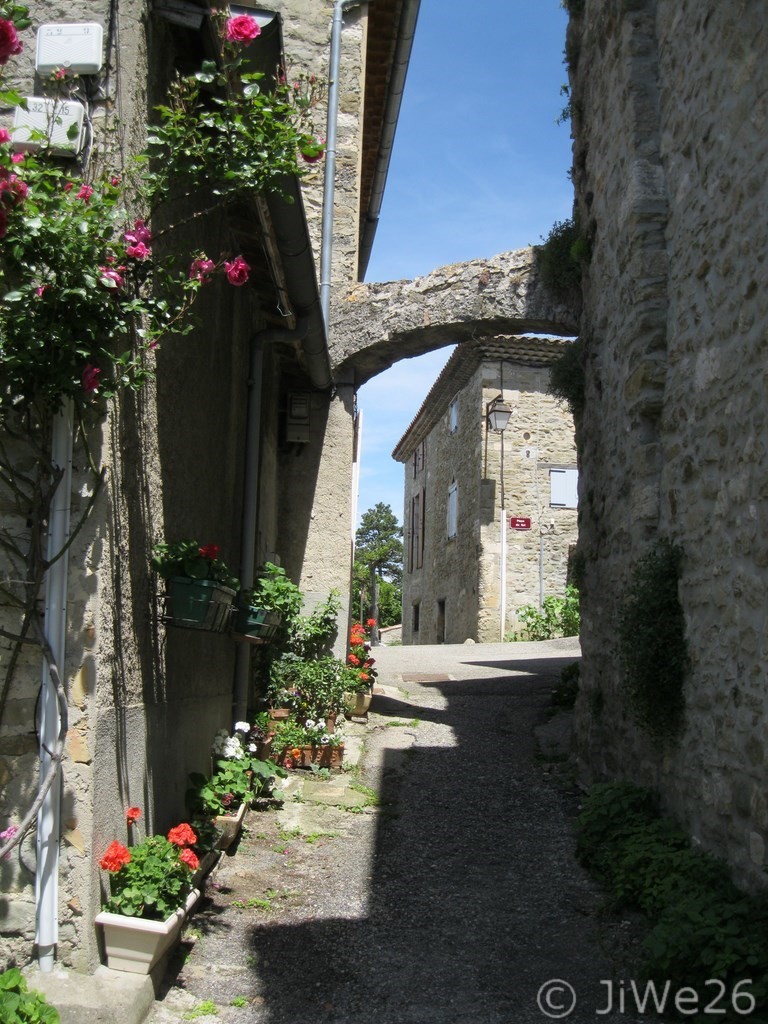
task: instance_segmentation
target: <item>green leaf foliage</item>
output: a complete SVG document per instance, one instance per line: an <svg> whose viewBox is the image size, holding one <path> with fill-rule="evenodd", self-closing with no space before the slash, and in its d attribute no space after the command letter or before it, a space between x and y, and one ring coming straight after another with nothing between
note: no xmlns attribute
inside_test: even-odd
<svg viewBox="0 0 768 1024"><path fill-rule="evenodd" d="M26 980L19 969L11 968L0 974L0 1021L4 1024L60 1024L59 1012L45 1000L44 996L37 992L28 990Z"/></svg>

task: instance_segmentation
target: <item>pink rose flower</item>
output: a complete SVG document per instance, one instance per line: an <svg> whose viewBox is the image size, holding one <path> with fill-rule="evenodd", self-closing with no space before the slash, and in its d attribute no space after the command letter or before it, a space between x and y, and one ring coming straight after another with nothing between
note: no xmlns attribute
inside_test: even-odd
<svg viewBox="0 0 768 1024"><path fill-rule="evenodd" d="M24 162L25 158L25 154L21 153L13 153L11 157L12 164L20 164Z"/></svg>
<svg viewBox="0 0 768 1024"><path fill-rule="evenodd" d="M134 244L142 243L147 244L151 242L152 238L152 233L143 220L137 219L134 223L134 228L125 231L123 237L125 243ZM119 178L114 183L119 183Z"/></svg>
<svg viewBox="0 0 768 1024"><path fill-rule="evenodd" d="M68 193L69 192L73 189L73 183L71 182L66 182L63 187L63 190Z"/></svg>
<svg viewBox="0 0 768 1024"><path fill-rule="evenodd" d="M209 281L216 268L215 262L203 256L194 259L190 265L189 276L189 280L197 280L203 283Z"/></svg>
<svg viewBox="0 0 768 1024"><path fill-rule="evenodd" d="M11 136L9 130L3 127L0 127L0 143L9 143L11 140Z"/></svg>
<svg viewBox="0 0 768 1024"><path fill-rule="evenodd" d="M227 278L230 284L234 286L242 286L248 281L249 277L250 267L245 260L241 256L237 256L233 261L225 261L224 266Z"/></svg>
<svg viewBox="0 0 768 1024"><path fill-rule="evenodd" d="M124 279L121 273L117 269L105 266L99 268L99 281L105 287L112 290L118 290L122 288L124 283Z"/></svg>
<svg viewBox="0 0 768 1024"><path fill-rule="evenodd" d="M127 256L142 261L151 257L151 251L144 242L138 242L127 246L126 251Z"/></svg>
<svg viewBox="0 0 768 1024"><path fill-rule="evenodd" d="M93 187L89 185L83 184L80 189L78 193L76 198L83 200L86 204L89 203L90 199L94 192Z"/></svg>
<svg viewBox="0 0 768 1024"><path fill-rule="evenodd" d="M226 26L226 39L231 42L242 43L240 44L247 45L260 35L261 31L259 24L255 19L248 15L240 15L228 19Z"/></svg>
<svg viewBox="0 0 768 1024"><path fill-rule="evenodd" d="M0 65L6 64L10 57L20 54L24 46L19 39L16 29L13 23L6 19L0 19Z"/></svg>
<svg viewBox="0 0 768 1024"><path fill-rule="evenodd" d="M100 368L88 363L83 370L82 379L82 387L86 394L92 394L97 391L99 384L99 377L102 372Z"/></svg>

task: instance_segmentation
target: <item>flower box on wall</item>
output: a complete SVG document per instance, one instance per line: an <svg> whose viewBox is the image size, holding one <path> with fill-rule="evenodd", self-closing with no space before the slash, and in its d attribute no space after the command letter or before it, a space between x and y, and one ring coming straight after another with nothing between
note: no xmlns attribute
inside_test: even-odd
<svg viewBox="0 0 768 1024"><path fill-rule="evenodd" d="M164 921L156 921L103 911L94 919L103 929L107 966L112 970L147 975L179 937L183 923L200 895L200 891L194 888L187 898L185 904Z"/></svg>
<svg viewBox="0 0 768 1024"><path fill-rule="evenodd" d="M344 751L344 744L336 745L309 745L296 748L286 748L282 753L278 762L285 765L288 761L292 761L294 767L308 767L313 764L320 767L340 767L343 761Z"/></svg>
<svg viewBox="0 0 768 1024"><path fill-rule="evenodd" d="M194 579L187 577L173 577L168 580L164 621L170 625L186 628L218 632L226 631L230 622L235 591L214 580L206 579Z"/></svg>
<svg viewBox="0 0 768 1024"><path fill-rule="evenodd" d="M258 644L263 644L272 641L277 633L282 620L281 616L277 613L251 607L246 608L238 608L235 612L232 628L233 639Z"/></svg>

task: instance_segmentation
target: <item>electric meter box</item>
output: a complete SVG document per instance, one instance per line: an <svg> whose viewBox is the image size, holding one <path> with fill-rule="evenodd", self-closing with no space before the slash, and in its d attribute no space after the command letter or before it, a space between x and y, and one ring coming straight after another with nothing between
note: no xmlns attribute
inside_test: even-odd
<svg viewBox="0 0 768 1024"><path fill-rule="evenodd" d="M27 110L17 106L15 111L13 135L13 149L22 152L36 151L47 145L54 155L73 156L79 153L83 144L85 108L81 103L71 100L56 100L40 97L27 97Z"/></svg>
<svg viewBox="0 0 768 1024"><path fill-rule="evenodd" d="M62 68L74 74L97 74L103 66L103 27L97 23L75 23L73 24L49 24L41 25L37 32L35 66L36 71L41 74L50 74Z"/></svg>

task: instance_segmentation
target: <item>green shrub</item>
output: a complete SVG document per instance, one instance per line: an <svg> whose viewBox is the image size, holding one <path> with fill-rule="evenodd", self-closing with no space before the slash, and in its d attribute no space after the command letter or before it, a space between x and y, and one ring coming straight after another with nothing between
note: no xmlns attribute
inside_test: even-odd
<svg viewBox="0 0 768 1024"><path fill-rule="evenodd" d="M678 734L682 728L685 703L683 689L688 662L684 617L677 590L683 551L664 538L635 566L630 583L619 610L618 625L618 652L623 674L622 689L633 717L650 735L660 739L668 739Z"/></svg>
<svg viewBox="0 0 768 1024"><path fill-rule="evenodd" d="M566 403L571 413L575 417L583 413L585 402L584 348L581 339L575 339L564 349L563 354L550 366L549 393L559 400Z"/></svg>
<svg viewBox="0 0 768 1024"><path fill-rule="evenodd" d="M521 632L511 634L510 639L514 641L537 641L566 636L578 636L580 624L578 591L570 583L565 590L565 596L561 598L549 596L544 599L543 608L539 609L534 605L525 605L517 610L516 616L522 625Z"/></svg>
<svg viewBox="0 0 768 1024"><path fill-rule="evenodd" d="M641 909L653 925L643 944L642 975L661 983L670 981L673 990L689 985L703 998L714 999L713 979L724 984L724 993L743 992L743 1007L754 997L758 1016L750 1014L748 1020L765 1024L768 1007L768 897L743 895L732 882L726 864L691 846L685 834L670 820L658 817L653 793L625 782L595 785L586 796L577 825L577 852L580 860L605 883L616 906ZM720 1020L736 1021L745 1015L720 1016Z"/></svg>
<svg viewBox="0 0 768 1024"><path fill-rule="evenodd" d="M560 299L566 301L572 301L581 295L582 267L592 258L589 244L582 234L576 220L571 218L554 224L543 244L534 248L534 255L542 283Z"/></svg>
<svg viewBox="0 0 768 1024"><path fill-rule="evenodd" d="M4 1024L60 1024L60 1017L58 1011L48 1003L40 993L28 990L26 981L18 968L11 968L0 974L0 1021Z"/></svg>

